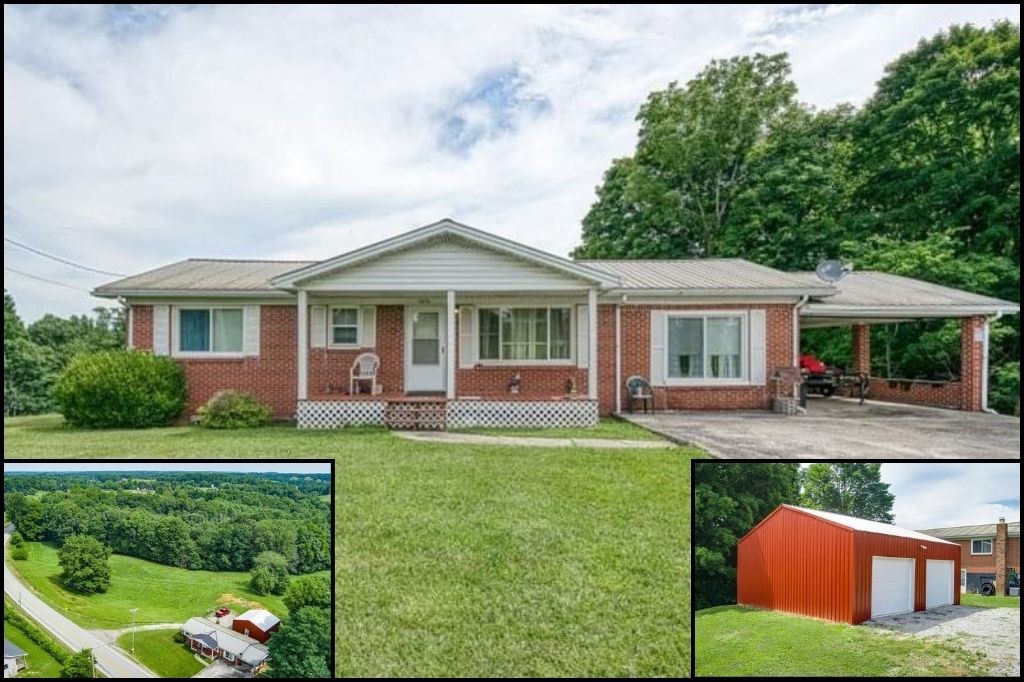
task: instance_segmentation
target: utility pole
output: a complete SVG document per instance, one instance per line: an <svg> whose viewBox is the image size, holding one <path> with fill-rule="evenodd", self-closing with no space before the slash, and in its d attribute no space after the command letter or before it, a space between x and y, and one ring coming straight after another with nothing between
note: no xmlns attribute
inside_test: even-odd
<svg viewBox="0 0 1024 682"><path fill-rule="evenodd" d="M133 657L135 653L135 614L138 608L131 608L130 612L132 616L132 648L131 650Z"/></svg>

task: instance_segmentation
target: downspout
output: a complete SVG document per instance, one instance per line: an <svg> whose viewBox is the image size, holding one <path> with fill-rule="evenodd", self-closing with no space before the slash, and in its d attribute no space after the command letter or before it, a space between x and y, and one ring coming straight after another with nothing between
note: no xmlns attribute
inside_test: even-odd
<svg viewBox="0 0 1024 682"><path fill-rule="evenodd" d="M989 342L990 322L999 320L1004 313L998 311L996 314L986 319L984 324L983 331L982 365L981 388L981 405L982 411L991 414L998 414L995 410L989 409L988 404L989 364L989 354L990 344Z"/></svg>
<svg viewBox="0 0 1024 682"><path fill-rule="evenodd" d="M621 341L621 307L620 303L616 303L615 308L615 376L614 380L615 390L615 413L620 415L621 411Z"/></svg>
<svg viewBox="0 0 1024 682"><path fill-rule="evenodd" d="M799 367L800 343L800 336L799 313L800 309L808 303L809 299L809 295L803 295L794 307L793 318L793 367Z"/></svg>

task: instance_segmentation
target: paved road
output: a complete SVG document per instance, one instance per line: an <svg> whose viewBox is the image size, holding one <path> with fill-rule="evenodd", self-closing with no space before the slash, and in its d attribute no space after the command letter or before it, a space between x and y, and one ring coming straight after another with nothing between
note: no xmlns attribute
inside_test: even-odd
<svg viewBox="0 0 1024 682"><path fill-rule="evenodd" d="M869 401L864 407L848 399L810 399L806 415L788 417L766 411L750 412L677 412L622 415L627 419L677 441L696 444L718 458L821 459L904 459L995 458L1018 459L1020 455L1020 418Z"/></svg>
<svg viewBox="0 0 1024 682"><path fill-rule="evenodd" d="M14 526L8 526L4 531L4 592L33 619L64 645L76 652L86 648L91 648L98 668L107 676L113 678L153 678L158 676L146 668L130 660L111 646L101 641L95 636L69 620L43 601L27 588L9 568L5 551Z"/></svg>

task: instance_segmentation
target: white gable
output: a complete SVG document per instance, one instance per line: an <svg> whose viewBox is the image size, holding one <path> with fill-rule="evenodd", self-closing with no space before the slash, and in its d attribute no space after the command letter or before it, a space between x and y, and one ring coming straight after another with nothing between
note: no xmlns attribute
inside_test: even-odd
<svg viewBox="0 0 1024 682"><path fill-rule="evenodd" d="M311 289L346 291L411 291L438 290L507 291L584 290L591 286L587 281L509 254L486 248L455 237L441 236L395 251L385 253L378 257L305 282L303 286Z"/></svg>

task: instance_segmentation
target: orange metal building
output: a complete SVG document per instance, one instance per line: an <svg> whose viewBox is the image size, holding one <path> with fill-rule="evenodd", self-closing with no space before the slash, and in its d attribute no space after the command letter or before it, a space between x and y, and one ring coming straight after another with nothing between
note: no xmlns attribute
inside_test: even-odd
<svg viewBox="0 0 1024 682"><path fill-rule="evenodd" d="M780 505L739 541L737 561L737 603L853 624L877 617L959 603L958 577L960 572L960 549L958 545L913 531L881 523L789 505Z"/></svg>

